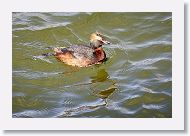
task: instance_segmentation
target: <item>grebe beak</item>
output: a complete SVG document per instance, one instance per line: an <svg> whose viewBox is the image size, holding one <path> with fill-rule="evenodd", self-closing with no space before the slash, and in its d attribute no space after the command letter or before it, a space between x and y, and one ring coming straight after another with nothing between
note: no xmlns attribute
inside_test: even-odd
<svg viewBox="0 0 190 136"><path fill-rule="evenodd" d="M103 44L110 44L110 42L105 40L102 40Z"/></svg>

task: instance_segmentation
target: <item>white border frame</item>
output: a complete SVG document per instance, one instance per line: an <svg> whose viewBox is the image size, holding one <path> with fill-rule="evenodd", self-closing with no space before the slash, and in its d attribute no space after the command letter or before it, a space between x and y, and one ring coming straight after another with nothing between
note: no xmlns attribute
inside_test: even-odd
<svg viewBox="0 0 190 136"><path fill-rule="evenodd" d="M1 74L0 81L1 85L0 96L0 118L1 122L0 125L1 129L6 130L184 130L184 5L183 1L179 0L108 0L102 0L100 1L96 0L92 1L88 0L74 0L70 1L66 0L29 0L16 0L12 1L10 0L6 0L1 3L0 10L0 15L1 19L0 23L1 51L0 49ZM12 118L12 12L172 12L172 118L26 118Z"/></svg>

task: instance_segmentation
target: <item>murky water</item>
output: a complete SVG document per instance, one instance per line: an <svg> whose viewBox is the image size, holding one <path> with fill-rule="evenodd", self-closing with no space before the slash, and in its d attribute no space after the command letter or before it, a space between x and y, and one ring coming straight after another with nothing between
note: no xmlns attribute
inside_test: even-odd
<svg viewBox="0 0 190 136"><path fill-rule="evenodd" d="M12 88L13 86L12 103L13 117L30 117L34 118L65 117L79 117L124 118L165 118L172 117L172 17L171 13L13 13L12 23L13 22L12 34L13 42L12 48L13 52L13 81ZM86 68L80 68L69 66L58 61L53 56L45 57L40 55L44 53L52 52L49 47L55 47L62 46L66 47L72 44L88 44L90 34L96 31L103 33L112 44L103 46L109 60L100 65L96 65Z"/></svg>

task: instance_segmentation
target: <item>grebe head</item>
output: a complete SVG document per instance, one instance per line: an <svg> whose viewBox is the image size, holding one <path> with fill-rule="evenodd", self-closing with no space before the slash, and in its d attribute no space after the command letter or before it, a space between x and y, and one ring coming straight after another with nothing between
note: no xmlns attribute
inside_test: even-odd
<svg viewBox="0 0 190 136"><path fill-rule="evenodd" d="M105 39L103 35L101 33L97 32L92 34L91 33L90 40L90 45L94 47L95 48L101 47L101 46L106 44L110 44L110 42L106 40Z"/></svg>

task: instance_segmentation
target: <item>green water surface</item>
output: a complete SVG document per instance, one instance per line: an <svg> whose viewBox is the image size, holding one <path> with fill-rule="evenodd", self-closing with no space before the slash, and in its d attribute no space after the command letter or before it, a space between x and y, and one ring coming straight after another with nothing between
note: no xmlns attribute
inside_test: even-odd
<svg viewBox="0 0 190 136"><path fill-rule="evenodd" d="M12 116L16 118L41 118L58 117L62 118L67 117L75 117L110 118L172 118L172 13L166 13L150 12L144 13L140 12L136 13L131 12L127 13L70 13L66 12L48 13L49 12L39 13L12 13L12 50L13 58L12 66L13 70L12 85ZM100 65L96 65L85 68L80 68L69 66L56 60L53 56L45 57L40 54L52 52L51 47L57 47L62 46L67 47L73 44L89 44L89 35L96 31L103 33L111 44L103 47L108 58L107 61Z"/></svg>

